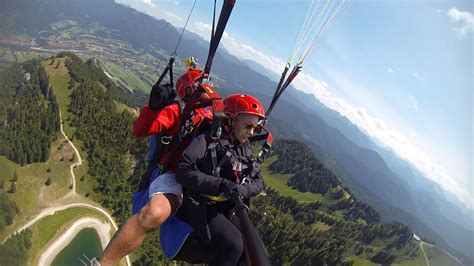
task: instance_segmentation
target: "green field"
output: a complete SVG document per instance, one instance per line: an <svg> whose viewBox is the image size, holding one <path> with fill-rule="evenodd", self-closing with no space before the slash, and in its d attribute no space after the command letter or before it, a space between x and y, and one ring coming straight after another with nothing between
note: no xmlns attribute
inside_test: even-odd
<svg viewBox="0 0 474 266"><path fill-rule="evenodd" d="M53 88L55 94L59 105L62 116L63 122L63 129L66 135L70 138L74 136L75 128L70 126L71 115L68 111L68 107L71 101L70 96L73 90L74 89L68 89L70 78L67 68L64 65L65 58L56 58L54 64L50 65L52 59L44 61L42 64L50 78L50 83ZM83 175L87 176L87 162L83 161L83 165L75 167L74 171L77 178L81 177ZM83 141L76 139L73 140L75 146L78 150L80 155L83 160L86 158L86 153L82 150ZM59 69L55 69L58 59L61 62L58 68ZM91 189L79 189L78 191L82 192ZM80 83L75 83L74 88L78 87ZM76 180L76 184L79 188L78 180Z"/></svg>
<svg viewBox="0 0 474 266"><path fill-rule="evenodd" d="M430 265L431 266L443 266L447 265L454 266L461 266L462 264L448 254L447 252L440 248L436 246L430 246L425 244L421 244L421 245L425 252L428 258Z"/></svg>
<svg viewBox="0 0 474 266"><path fill-rule="evenodd" d="M312 224L312 226L313 228L318 230L321 231L325 231L329 230L332 226L328 225L321 221L317 221L316 223Z"/></svg>
<svg viewBox="0 0 474 266"><path fill-rule="evenodd" d="M150 90L150 85L145 82L139 78L132 72L131 71L122 69L121 67L113 63L107 63L104 67L107 72L117 81L117 80L123 84L125 84L127 88L132 89L138 89L145 92L149 92Z"/></svg>
<svg viewBox="0 0 474 266"><path fill-rule="evenodd" d="M356 266L362 266L379 265L373 263L369 260L365 259L355 256L350 256L350 257L346 259L354 264L351 265Z"/></svg>
<svg viewBox="0 0 474 266"><path fill-rule="evenodd" d="M11 179L15 170L19 179L15 183L17 192L8 194L10 199L14 200L20 209L20 213L15 219L13 225L7 227L0 237L1 240L37 214L40 209L50 203L64 196L69 192L70 178L69 170L70 160L72 153L65 146L61 149L61 144L65 139L59 139L52 144L50 157L46 163L36 163L23 166L18 165L12 162L3 156L0 156L0 168L5 170L5 177L1 177L5 179L5 189L8 190L11 185L10 179ZM49 176L52 182L48 187L45 183ZM63 161L59 160L63 157Z"/></svg>
<svg viewBox="0 0 474 266"><path fill-rule="evenodd" d="M300 202L312 202L323 199L323 195L316 194L309 192L301 192L295 189L288 187L287 183L291 176L291 174L287 174L271 173L268 167L272 162L277 160L277 155L272 157L268 158L262 166L262 175L267 186L267 187L271 187L278 191L282 195L291 197L295 199Z"/></svg>
<svg viewBox="0 0 474 266"><path fill-rule="evenodd" d="M55 58L54 64L50 65L53 59L43 61L42 65L45 69L50 79L50 84L52 87L59 105L62 117L63 122L63 128L65 133L70 137L73 135L74 130L69 126L67 122L70 118L70 115L67 109L71 101L70 96L73 90L74 89L68 89L70 78L67 68L64 66L65 58ZM57 69L55 68L58 61L60 61L60 65ZM75 86L79 86L76 83Z"/></svg>
<svg viewBox="0 0 474 266"><path fill-rule="evenodd" d="M12 178L15 170L20 167L19 165L11 161L4 156L0 156L0 166L1 172L0 179L3 179L5 183L6 182Z"/></svg>
<svg viewBox="0 0 474 266"><path fill-rule="evenodd" d="M38 55L34 53L26 52L17 52L12 51L8 48L6 48L0 47L0 70L8 67L14 64L15 63L21 63L34 58L38 58Z"/></svg>

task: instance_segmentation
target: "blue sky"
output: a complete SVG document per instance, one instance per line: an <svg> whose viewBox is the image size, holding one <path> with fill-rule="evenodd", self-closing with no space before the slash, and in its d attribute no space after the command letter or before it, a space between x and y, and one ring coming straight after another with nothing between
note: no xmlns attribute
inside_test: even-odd
<svg viewBox="0 0 474 266"><path fill-rule="evenodd" d="M310 59L306 61L302 73L295 82L297 88L315 95L320 101L348 118L381 144L386 145L419 168L428 177L455 195L468 207L474 208L473 154L473 63L474 7L471 1L347 1L320 41ZM279 74L282 70L311 1L301 1L237 0L221 45L236 56L255 60ZM158 18L162 18L179 27L183 26L193 1L135 0L117 0ZM198 1L188 26L190 30L208 39L212 15L212 1Z"/></svg>

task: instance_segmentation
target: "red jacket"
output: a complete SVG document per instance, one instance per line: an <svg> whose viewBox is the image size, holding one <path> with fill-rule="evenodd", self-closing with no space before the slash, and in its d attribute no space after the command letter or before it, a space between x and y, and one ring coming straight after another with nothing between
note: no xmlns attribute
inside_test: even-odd
<svg viewBox="0 0 474 266"><path fill-rule="evenodd" d="M152 111L147 104L143 107L138 117L134 123L134 135L139 138L157 134L162 132L170 136L178 134L181 118L181 113L179 109L180 108L178 102L165 107L159 111ZM194 120L193 122L194 128L197 128L205 118L212 119L213 117L212 111L207 108L200 108L195 110ZM175 153L169 164L168 171L175 171L177 162L178 162L185 147L180 147ZM163 163L167 160L167 156L163 156L161 163Z"/></svg>

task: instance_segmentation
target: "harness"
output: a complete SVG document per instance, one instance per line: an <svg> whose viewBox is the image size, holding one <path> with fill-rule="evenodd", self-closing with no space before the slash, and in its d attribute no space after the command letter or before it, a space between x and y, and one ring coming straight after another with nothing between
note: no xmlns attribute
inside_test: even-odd
<svg viewBox="0 0 474 266"><path fill-rule="evenodd" d="M237 155L233 152L235 146L226 139L222 139L219 137L211 135L211 142L207 148L207 152L210 154L212 166L212 175L216 177L220 177L220 173L224 164L230 161L232 165L232 169L236 184L249 184L254 176L258 174L257 172L258 166L257 166L260 162L253 159L251 154L247 154ZM206 198L212 202L223 202L228 200L224 195L214 196L201 194ZM218 162L217 154L217 150L219 146L226 150L222 158ZM250 173L246 171L249 167L252 169Z"/></svg>

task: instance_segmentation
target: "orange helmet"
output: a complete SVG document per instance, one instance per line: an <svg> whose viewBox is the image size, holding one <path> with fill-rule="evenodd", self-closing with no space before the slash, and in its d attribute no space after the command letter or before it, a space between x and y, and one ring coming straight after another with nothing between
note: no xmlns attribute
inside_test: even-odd
<svg viewBox="0 0 474 266"><path fill-rule="evenodd" d="M265 114L263 106L259 100L254 97L249 95L239 94L234 94L227 97L224 101L224 113L231 118L235 118L240 114L246 114L257 115L260 119L265 119Z"/></svg>
<svg viewBox="0 0 474 266"><path fill-rule="evenodd" d="M202 75L202 70L198 69L189 69L186 73L181 76L176 82L176 88L178 95L182 98L183 98L187 95L186 91L187 87L192 89L187 93L192 93L195 87L195 84L199 79Z"/></svg>

